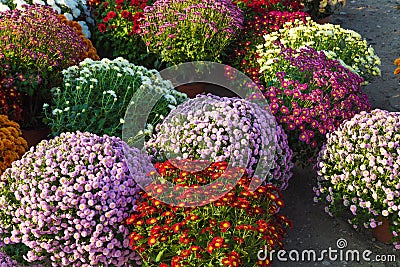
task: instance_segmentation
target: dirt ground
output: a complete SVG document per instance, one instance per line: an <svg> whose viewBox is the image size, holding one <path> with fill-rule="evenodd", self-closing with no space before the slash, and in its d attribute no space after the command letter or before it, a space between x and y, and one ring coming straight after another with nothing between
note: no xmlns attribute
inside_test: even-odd
<svg viewBox="0 0 400 267"><path fill-rule="evenodd" d="M285 240L285 249L288 253L293 250L298 250L301 256L302 250L315 250L319 257L321 250L338 249L337 244L338 238L347 240L347 246L340 250L344 253L349 250L358 250L360 254L360 262L354 261L350 257L346 260L345 256L340 260L332 260L333 258L326 255L322 260L313 262L301 261L291 261L287 254L282 257L290 260L286 262L279 261L275 255L273 266L350 266L371 266L375 267L392 266L400 266L400 252L394 250L393 246L384 244L376 240L370 230L355 231L344 219L331 217L324 212L324 206L313 202L313 193L312 188L315 184L315 175L311 168L305 169L295 166L294 175L288 188L284 193L286 206L282 209L282 213L289 216L293 220L294 228L288 232L288 236ZM394 59L400 56L400 29L396 29L400 18L400 1L390 0L357 0L353 1L347 0L347 5L337 14L331 17L331 23L338 24L345 28L354 30L361 34L374 48L382 63L382 75L366 87L365 91L369 96L373 108L379 108L394 111L400 111L400 86L398 78L393 75L395 67L393 63ZM397 258L395 262L368 262L362 259L362 252L366 250L370 250L373 254L367 258L374 259L376 255L393 255ZM292 256L297 255L293 252Z"/></svg>

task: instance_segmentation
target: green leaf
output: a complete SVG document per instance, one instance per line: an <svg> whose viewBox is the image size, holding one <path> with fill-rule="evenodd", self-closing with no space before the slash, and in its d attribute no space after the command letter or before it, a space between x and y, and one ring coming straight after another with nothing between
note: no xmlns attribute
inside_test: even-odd
<svg viewBox="0 0 400 267"><path fill-rule="evenodd" d="M155 262L159 262L165 250L165 249L161 251L160 251L157 256L155 260Z"/></svg>

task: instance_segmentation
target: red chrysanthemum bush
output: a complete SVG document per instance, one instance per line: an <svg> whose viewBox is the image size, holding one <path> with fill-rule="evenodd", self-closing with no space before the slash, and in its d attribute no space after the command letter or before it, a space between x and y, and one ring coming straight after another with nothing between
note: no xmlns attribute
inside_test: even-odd
<svg viewBox="0 0 400 267"><path fill-rule="evenodd" d="M11 166L12 162L21 158L26 151L27 147L27 142L22 136L19 124L13 121L11 121L4 115L0 115L0 176L7 168Z"/></svg>
<svg viewBox="0 0 400 267"><path fill-rule="evenodd" d="M206 184L210 187L208 200L214 198L213 190L220 193L223 188L233 188L227 194L205 205L188 207L183 202L174 207L158 200L161 195L168 194L172 197L177 197L165 187L165 183L153 182L141 194L142 198L137 203L137 209L126 221L132 231L130 235L130 246L141 255L144 266L268 266L272 263L268 259L263 261L257 260L257 252L267 246L269 251L283 247L283 239L287 228L292 223L284 216L277 213L284 204L279 189L270 184L261 185L253 193L248 189L252 178L244 174L237 184L227 182L234 173L245 173L244 169L228 167L227 162L217 162L209 164L203 171L189 171L176 168L170 161L156 163L155 166L162 178L172 183L177 187L195 188ZM190 169L199 169L193 165L204 165L205 161L190 161ZM174 165L187 166L188 160L174 161ZM215 181L222 176L228 178L222 182ZM155 170L150 175L154 175Z"/></svg>

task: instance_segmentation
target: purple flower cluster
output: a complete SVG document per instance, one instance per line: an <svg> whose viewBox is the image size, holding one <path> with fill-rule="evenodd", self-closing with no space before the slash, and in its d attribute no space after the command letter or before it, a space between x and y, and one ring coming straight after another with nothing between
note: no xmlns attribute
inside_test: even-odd
<svg viewBox="0 0 400 267"><path fill-rule="evenodd" d="M214 60L219 57L220 52L224 49L242 26L244 18L242 10L235 5L231 0L220 0L216 1L212 0L158 0L151 6L145 7L144 12L145 17L141 24L141 33L148 47L155 51L161 52L164 60L175 64L195 60Z"/></svg>
<svg viewBox="0 0 400 267"><path fill-rule="evenodd" d="M276 77L263 76L267 86L264 92L265 97L269 100L271 112L276 116L278 124L282 125L288 135L291 148L298 153L300 159L307 160L316 156L318 150L326 140L325 134L334 130L345 120L364 110L370 110L370 105L367 95L363 93L361 85L363 79L343 66L336 60L328 59L323 52L319 52L309 47L296 50L281 46L281 52L272 67L276 73Z"/></svg>
<svg viewBox="0 0 400 267"><path fill-rule="evenodd" d="M17 266L17 262L16 261L11 259L8 255L1 251L0 252L0 267L13 267Z"/></svg>
<svg viewBox="0 0 400 267"><path fill-rule="evenodd" d="M275 119L257 105L242 99L213 96L214 95L201 95L182 104L172 111L164 121L156 127L156 132L146 144L146 148L156 161L164 161L168 159L193 159L208 160L212 162L231 161L232 166L245 167L249 174L253 175L260 158L268 159L268 164L272 162L270 171L266 175L266 181L271 182L281 188L286 188L288 181L292 177L291 169L293 165L291 161L292 157L292 152L288 146L286 134L280 127L276 128ZM263 144L275 145L274 149L263 150Z"/></svg>
<svg viewBox="0 0 400 267"><path fill-rule="evenodd" d="M394 238L392 241L396 249L400 249L400 202L400 113L376 109L369 113L365 112L355 115L352 119L345 122L335 131L329 134L326 143L320 153L316 167L318 175L318 182L314 190L316 195L315 200L327 203L326 212L333 216L336 212L349 211L354 215L349 221L355 229L360 226L367 228L374 228L381 223L381 215L389 220Z"/></svg>
<svg viewBox="0 0 400 267"><path fill-rule="evenodd" d="M3 172L0 182L0 226L2 238L6 246L21 243L31 249L24 258L33 263L44 260L51 260L53 266L132 266L136 263L140 265L140 257L130 249L128 236L129 232L123 222L135 208L135 203L140 189L133 178L144 179L149 169L145 166L151 166L149 158L136 149L131 149L136 156L135 174L129 171L123 149L126 144L117 137L99 136L88 133L75 132L77 133L65 133L49 141L43 141L24 155L22 159L13 163L12 167Z"/></svg>

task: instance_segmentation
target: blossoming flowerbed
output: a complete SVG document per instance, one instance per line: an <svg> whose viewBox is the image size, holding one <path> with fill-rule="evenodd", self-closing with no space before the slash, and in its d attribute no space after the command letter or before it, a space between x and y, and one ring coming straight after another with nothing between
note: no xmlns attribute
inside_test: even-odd
<svg viewBox="0 0 400 267"><path fill-rule="evenodd" d="M0 266L270 266L272 261L257 259L257 252L265 247L269 250L283 248L285 233L292 222L279 210L284 204L281 193L290 183L294 161L310 166L316 164L316 200L326 200L328 214L343 210L352 212L351 225L373 228L385 219L390 223L394 247L399 250L398 227L400 214L396 201L398 185L396 178L400 155L397 141L399 134L398 115L379 110L372 111L368 98L363 91L365 84L380 74L380 59L359 33L329 24L321 25L313 21L340 7L344 1L169 0L145 1L138 0L84 1L1 1L0 10L11 10L0 13L0 192ZM202 95L190 100L162 75L164 68L195 60L225 63L225 78L235 81L238 70L246 74L254 81L252 95L268 101L270 105L256 105L245 99ZM134 104L133 97L149 103L151 95L162 95L156 105L144 115L139 104L134 116L148 115L142 130L135 136L144 141L144 150L130 146L122 140L126 108ZM19 125L23 128L47 126L51 129L52 137L27 151L26 143L21 136ZM194 79L197 73L173 79ZM262 177L253 176L260 165ZM261 185L253 191L251 185L255 181ZM206 187L201 196L195 194Z"/></svg>

